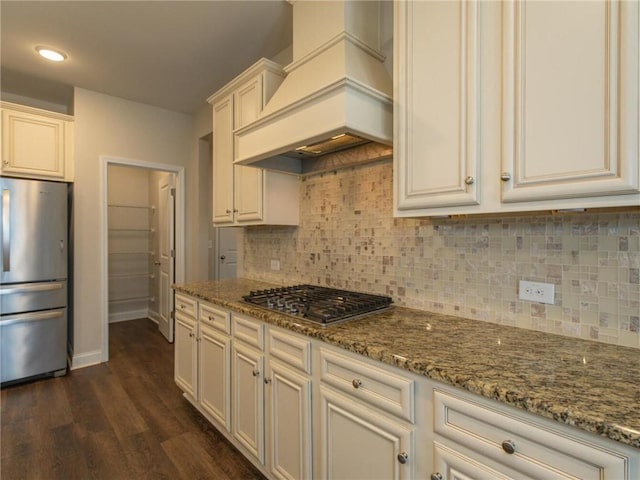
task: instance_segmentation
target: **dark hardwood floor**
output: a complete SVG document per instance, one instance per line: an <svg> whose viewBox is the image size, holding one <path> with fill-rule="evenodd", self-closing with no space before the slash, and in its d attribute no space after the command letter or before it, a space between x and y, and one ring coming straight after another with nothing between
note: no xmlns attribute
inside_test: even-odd
<svg viewBox="0 0 640 480"><path fill-rule="evenodd" d="M4 388L1 392L0 478L4 480L25 479L49 480L96 479L264 479L262 475L183 398L173 379L173 346L166 342L152 321L145 319L111 324L110 329L110 362L73 371L67 376Z"/></svg>

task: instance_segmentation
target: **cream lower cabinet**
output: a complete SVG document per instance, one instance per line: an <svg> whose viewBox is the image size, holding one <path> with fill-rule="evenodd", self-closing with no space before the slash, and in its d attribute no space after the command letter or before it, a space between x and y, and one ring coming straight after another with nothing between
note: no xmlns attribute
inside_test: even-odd
<svg viewBox="0 0 640 480"><path fill-rule="evenodd" d="M231 347L230 324L230 313L205 302L199 302L198 309L199 330L198 339L199 356L198 361L198 380L199 390L198 401L203 410L207 412L216 423L218 427L228 432L231 430L231 407L230 403L231 395Z"/></svg>
<svg viewBox="0 0 640 480"><path fill-rule="evenodd" d="M436 478L451 480L461 478L563 479L628 480L638 478L638 452L622 446L613 448L611 442L598 441L596 436L586 436L577 431L557 428L481 398L476 398L465 392L457 392L447 388L436 387L434 391L435 469Z"/></svg>
<svg viewBox="0 0 640 480"><path fill-rule="evenodd" d="M264 382L265 374L264 367L265 363L264 346L264 326L262 322L240 315L232 314L232 323L233 338L232 351L232 433L236 440L262 464L264 464Z"/></svg>
<svg viewBox="0 0 640 480"><path fill-rule="evenodd" d="M321 453L320 464L322 478L349 480L353 479L372 480L413 479L412 464L415 453L413 446L413 429L398 421L381 414L371 408L321 385L320 390L321 443L320 448Z"/></svg>
<svg viewBox="0 0 640 480"><path fill-rule="evenodd" d="M175 366L174 371L174 378L177 385L193 400L197 399L198 388L197 388L198 354L197 341L198 335L197 314L197 300L189 296L176 293L174 305L175 330L174 347Z"/></svg>
<svg viewBox="0 0 640 480"><path fill-rule="evenodd" d="M394 146L395 216L426 216L636 206L640 203L639 59L638 55L640 4L605 0L585 2L543 2L523 0L503 2L456 1L446 2L399 1L395 3L395 123Z"/></svg>
<svg viewBox="0 0 640 480"><path fill-rule="evenodd" d="M232 383L233 393L232 397L233 423L232 432L234 436L260 463L264 465L264 357L263 353L251 348L247 347L239 342L234 342L232 349Z"/></svg>
<svg viewBox="0 0 640 480"><path fill-rule="evenodd" d="M246 450L260 462L275 479L312 479L311 436L311 380L309 376L311 365L311 342L299 336L282 331L276 327L266 326L267 347L265 352L263 336L266 328L262 323L244 316L233 314L233 358L232 362L233 384L233 435Z"/></svg>
<svg viewBox="0 0 640 480"><path fill-rule="evenodd" d="M212 143L213 161L212 167L213 183L213 223L220 226L273 224L284 225L299 225L298 205L299 179L295 176L244 166L234 165L234 130L243 126L256 119L283 79L285 74L280 66L263 58L256 63L208 99L213 107L213 139Z"/></svg>
<svg viewBox="0 0 640 480"><path fill-rule="evenodd" d="M315 340L182 294L176 294L175 377L186 398L269 479L430 479L434 480L535 479L635 480L639 478L640 450L546 419Z"/></svg>
<svg viewBox="0 0 640 480"><path fill-rule="evenodd" d="M311 344L311 340L289 333L277 328L269 327L267 336L269 356L267 374L265 378L266 392L266 412L268 463L270 473L277 479L313 479L312 448L312 416Z"/></svg>
<svg viewBox="0 0 640 480"><path fill-rule="evenodd" d="M320 470L322 478L341 479L409 479L414 477L416 451L415 444L414 408L415 382L409 377L359 361L330 349L320 348L320 376L321 382L319 394L320 404Z"/></svg>
<svg viewBox="0 0 640 480"><path fill-rule="evenodd" d="M73 182L73 117L71 116L15 104L2 102L1 106L2 116L2 163L0 167L0 174L4 175L49 180Z"/></svg>

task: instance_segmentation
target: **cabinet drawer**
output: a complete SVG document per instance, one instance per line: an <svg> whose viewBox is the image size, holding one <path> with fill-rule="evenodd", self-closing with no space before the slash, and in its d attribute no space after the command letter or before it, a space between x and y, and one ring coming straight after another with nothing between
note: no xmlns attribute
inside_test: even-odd
<svg viewBox="0 0 640 480"><path fill-rule="evenodd" d="M264 348L264 330L262 322L243 316L234 314L232 315L233 327L233 334L234 338L242 341L247 344L257 348L262 351Z"/></svg>
<svg viewBox="0 0 640 480"><path fill-rule="evenodd" d="M191 297L176 293L175 298L175 310L191 317L196 318L196 306L197 300Z"/></svg>
<svg viewBox="0 0 640 480"><path fill-rule="evenodd" d="M392 414L414 423L414 400L415 381L391 372L353 359L325 349L320 348L321 380L370 404Z"/></svg>
<svg viewBox="0 0 640 480"><path fill-rule="evenodd" d="M311 373L311 342L302 338L274 328L269 328L268 333L268 351L271 356L276 358L289 365L309 374Z"/></svg>
<svg viewBox="0 0 640 480"><path fill-rule="evenodd" d="M230 334L230 312L207 303L201 302L199 305L199 320L208 325L218 330L227 334Z"/></svg>
<svg viewBox="0 0 640 480"><path fill-rule="evenodd" d="M601 479L606 478L624 479L629 478L629 458L620 453L537 423L525 418L446 392L436 389L434 393L434 429L436 433L448 438L506 466L534 478L556 479L561 478ZM514 449L513 453L507 453L510 449L508 442Z"/></svg>

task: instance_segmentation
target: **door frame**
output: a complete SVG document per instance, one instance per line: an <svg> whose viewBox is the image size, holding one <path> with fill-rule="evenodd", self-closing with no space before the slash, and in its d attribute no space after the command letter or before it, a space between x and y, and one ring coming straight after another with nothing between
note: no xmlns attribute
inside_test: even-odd
<svg viewBox="0 0 640 480"><path fill-rule="evenodd" d="M100 155L100 194L102 206L99 213L102 234L101 241L101 269L103 281L108 274L108 191L107 187L108 177L108 165L114 165L136 167L151 170L158 170L175 174L175 187L176 191L175 200L175 251L174 282L183 283L185 279L186 256L185 239L186 229L185 168L181 166L151 162L134 159ZM109 361L108 282L102 281L101 305L98 313L100 317L102 326L102 362Z"/></svg>

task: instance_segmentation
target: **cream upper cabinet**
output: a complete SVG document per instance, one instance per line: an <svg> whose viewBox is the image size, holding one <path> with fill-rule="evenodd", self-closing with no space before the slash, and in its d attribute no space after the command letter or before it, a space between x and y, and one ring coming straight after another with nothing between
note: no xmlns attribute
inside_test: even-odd
<svg viewBox="0 0 640 480"><path fill-rule="evenodd" d="M596 1L592 2L548 2L526 1L484 2L462 1L444 2L395 2L395 19L395 206L395 216L427 216L628 206L640 204L639 129L639 2Z"/></svg>
<svg viewBox="0 0 640 480"><path fill-rule="evenodd" d="M263 184L264 171L257 168L234 165L234 199L236 222L244 222L261 221L263 217ZM263 106L262 97L262 87L263 77L259 76L252 79L240 87L235 94L235 117L234 128L239 128L249 123L257 118Z"/></svg>
<svg viewBox="0 0 640 480"><path fill-rule="evenodd" d="M268 224L297 225L299 221L298 203L299 189L299 179L295 176L263 170L258 168L234 165L234 130L243 127L258 117L265 104L282 81L284 74L280 66L263 58L207 100L213 105L213 223L217 225L249 225Z"/></svg>
<svg viewBox="0 0 640 480"><path fill-rule="evenodd" d="M479 148L479 69L478 5L472 1L448 2L396 2L396 42L401 58L396 59L395 96L396 100L395 123L395 171L397 186L397 208L401 210L478 204Z"/></svg>
<svg viewBox="0 0 640 480"><path fill-rule="evenodd" d="M639 191L638 152L638 2L599 1L595 2L504 2L502 21L503 48L502 151L503 177L502 198L504 202L520 202L633 193Z"/></svg>
<svg viewBox="0 0 640 480"><path fill-rule="evenodd" d="M2 162L0 169L2 175L63 181L73 181L73 117L66 115L20 105L2 102Z"/></svg>
<svg viewBox="0 0 640 480"><path fill-rule="evenodd" d="M229 95L213 106L213 127L215 134L212 147L213 162L212 166L213 182L213 223L233 223L234 197L234 188L233 184L234 170L232 161L233 155L233 95Z"/></svg>

